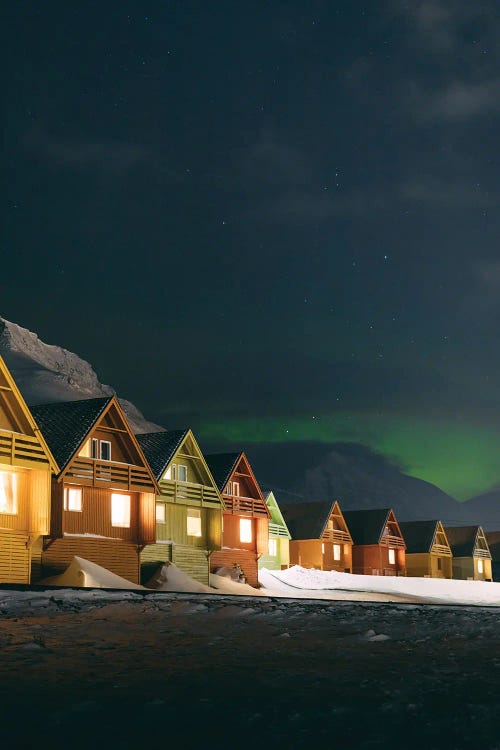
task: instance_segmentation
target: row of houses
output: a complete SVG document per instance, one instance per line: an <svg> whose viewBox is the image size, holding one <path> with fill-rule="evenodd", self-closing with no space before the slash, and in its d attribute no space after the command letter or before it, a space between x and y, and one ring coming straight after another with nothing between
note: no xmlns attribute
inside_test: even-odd
<svg viewBox="0 0 500 750"><path fill-rule="evenodd" d="M399 523L392 509L343 512L338 502L279 503L272 490L263 491L244 452L203 455L191 429L134 435L115 396L28 407L7 368L0 357L0 583L33 583L64 570L75 555L92 561L133 582L146 582L159 565L171 561L193 578L208 585L210 572L228 569L253 586L258 586L258 567L281 568L296 564L322 569L376 575L407 575L492 580L491 555L485 535L480 527L444 528L440 520Z"/></svg>

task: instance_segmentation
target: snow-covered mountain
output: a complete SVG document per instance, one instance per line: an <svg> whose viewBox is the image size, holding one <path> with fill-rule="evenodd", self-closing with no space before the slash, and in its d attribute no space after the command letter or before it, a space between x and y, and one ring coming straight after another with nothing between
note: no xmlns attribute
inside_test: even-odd
<svg viewBox="0 0 500 750"><path fill-rule="evenodd" d="M91 365L76 354L56 345L49 345L40 340L36 333L21 327L0 317L0 352L28 404L36 404L110 396L116 393L112 386L101 384ZM139 410L130 402L120 398L120 403L134 431L139 432L157 431L163 429L154 423L148 422Z"/></svg>

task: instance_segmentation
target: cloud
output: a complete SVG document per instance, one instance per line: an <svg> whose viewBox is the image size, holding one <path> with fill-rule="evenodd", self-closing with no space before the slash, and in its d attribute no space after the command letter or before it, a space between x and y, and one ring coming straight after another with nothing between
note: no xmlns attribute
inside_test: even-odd
<svg viewBox="0 0 500 750"><path fill-rule="evenodd" d="M431 92L418 91L414 99L412 109L419 118L425 120L455 122L464 121L500 109L500 104L498 93L500 86L500 79L467 83L461 80L452 81L442 88Z"/></svg>

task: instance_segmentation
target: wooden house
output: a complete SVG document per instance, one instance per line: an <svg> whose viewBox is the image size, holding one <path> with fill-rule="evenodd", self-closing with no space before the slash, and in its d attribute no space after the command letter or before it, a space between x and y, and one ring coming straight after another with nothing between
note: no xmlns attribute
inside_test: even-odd
<svg viewBox="0 0 500 750"><path fill-rule="evenodd" d="M290 565L299 565L305 568L314 568L322 570L335 570L341 572L352 572L352 549L353 541L338 501L327 501L325 502L298 502L281 505L282 511L292 537L290 544Z"/></svg>
<svg viewBox="0 0 500 750"><path fill-rule="evenodd" d="M240 567L248 584L258 587L258 560L260 556L267 553L269 548L269 520L271 515L259 485L244 452L206 455L206 460L211 473L221 494L223 505L222 549L213 553L210 559L211 573L222 567L231 568L236 564Z"/></svg>
<svg viewBox="0 0 500 750"><path fill-rule="evenodd" d="M138 440L159 485L160 493L156 498L156 543L146 546L141 554L143 581L147 581L161 563L172 562L194 579L209 585L209 555L221 547L222 505L219 491L191 430L186 430L168 431L136 435Z"/></svg>
<svg viewBox="0 0 500 750"><path fill-rule="evenodd" d="M453 556L453 578L465 580L492 580L492 573L491 554L485 534L481 526L450 527L445 527L445 532L447 536Z"/></svg>
<svg viewBox="0 0 500 750"><path fill-rule="evenodd" d="M407 575L417 577L452 578L452 552L441 521L437 520L422 520L418 521L399 522L399 525L406 544L406 563Z"/></svg>
<svg viewBox="0 0 500 750"><path fill-rule="evenodd" d="M116 398L109 397L50 404L32 407L33 414L58 464L58 470L52 481L51 524L39 550L43 576L61 573L76 555L89 560L135 583L140 581L140 553L145 545L155 541L155 498L158 488L153 474Z"/></svg>
<svg viewBox="0 0 500 750"><path fill-rule="evenodd" d="M264 568L275 570L285 569L289 567L290 558L289 555L289 542L291 536L274 494L272 491L264 491L264 498L270 514L268 551L259 557L258 564L259 569Z"/></svg>
<svg viewBox="0 0 500 750"><path fill-rule="evenodd" d="M0 356L0 583L30 583L32 550L38 539L49 531L51 474L57 470L57 465L34 419L4 362Z"/></svg>
<svg viewBox="0 0 500 750"><path fill-rule="evenodd" d="M388 508L350 511L344 511L344 516L353 540L353 559L352 572L356 574L375 575L406 575L405 556L405 542L393 510Z"/></svg>
<svg viewBox="0 0 500 750"><path fill-rule="evenodd" d="M487 531L485 534L492 558L492 577L494 581L500 581L500 531Z"/></svg>

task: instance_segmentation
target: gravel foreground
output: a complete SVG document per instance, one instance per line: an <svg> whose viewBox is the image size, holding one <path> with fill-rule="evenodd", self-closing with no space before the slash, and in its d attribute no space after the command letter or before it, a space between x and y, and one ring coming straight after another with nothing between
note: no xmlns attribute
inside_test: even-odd
<svg viewBox="0 0 500 750"><path fill-rule="evenodd" d="M199 748L245 748L264 743L275 748L424 748L500 750L500 613L498 608L339 602L220 596L64 590L43 592L0 592L0 739L2 748L97 748L162 747Z"/></svg>

